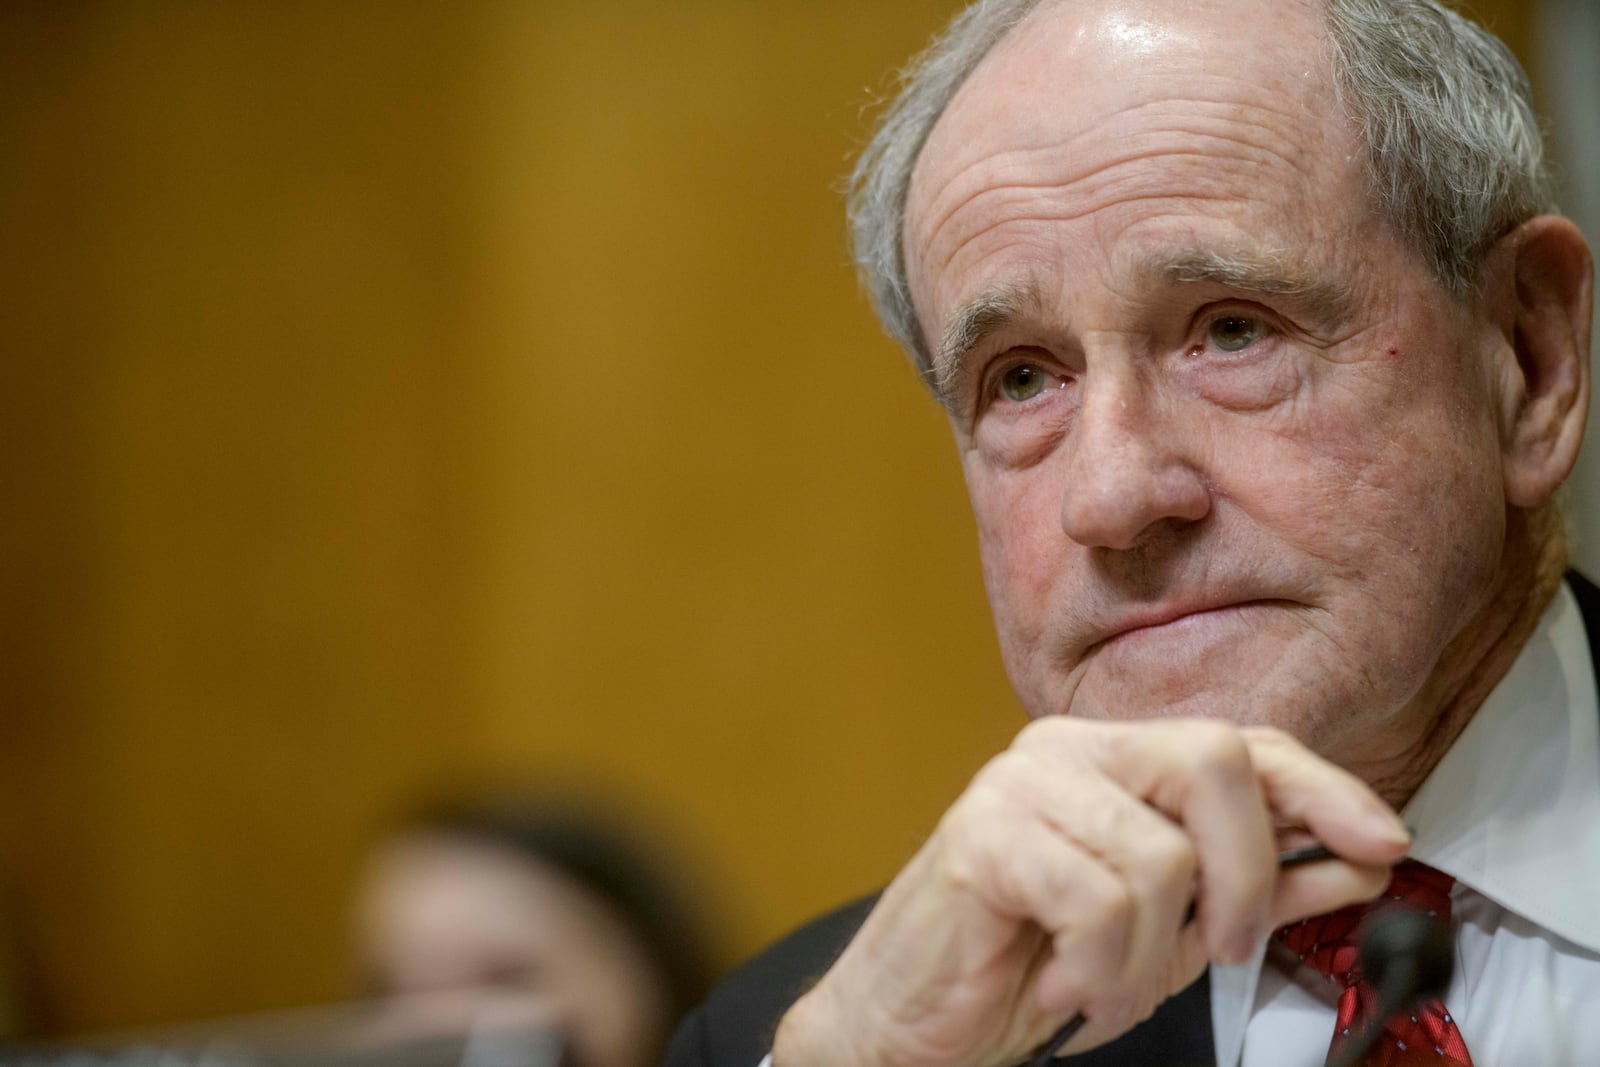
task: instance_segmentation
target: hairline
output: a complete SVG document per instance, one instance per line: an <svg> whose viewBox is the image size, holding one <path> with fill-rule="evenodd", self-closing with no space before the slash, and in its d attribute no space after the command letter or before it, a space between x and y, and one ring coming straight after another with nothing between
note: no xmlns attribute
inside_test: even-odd
<svg viewBox="0 0 1600 1067"><path fill-rule="evenodd" d="M1037 10L1066 0L980 0L963 12L902 75L902 91L859 160L850 181L850 211L858 264L884 325L911 357L928 386L938 392L940 375L910 298L905 233L910 186L931 134L976 69ZM1531 168L1526 184L1499 189L1487 202L1495 217L1481 219L1472 248L1464 248L1439 232L1438 205L1427 201L1435 191L1424 184L1406 185L1405 169L1414 161L1395 151L1394 134L1368 113L1370 88L1359 83L1371 70L1356 71L1364 57L1351 58L1351 41L1357 39L1360 19L1369 15L1358 0L1317 0L1337 107L1352 122L1366 158L1364 176L1381 223L1424 260L1441 287L1457 299L1467 299L1487 248L1514 225L1552 208L1536 127L1532 133ZM1463 46L1460 26L1451 26L1454 60L1468 47L1498 48L1516 76L1504 87L1513 107L1528 107L1526 76L1503 43L1480 27L1467 23L1478 36ZM1449 21L1466 22L1440 3L1416 5ZM958 47L958 39L976 26L976 45ZM986 23L981 16L990 8L1000 9ZM1493 165L1508 165L1507 158L1496 158ZM885 214L894 225L881 225ZM921 94L910 91L924 82ZM1413 216L1426 211L1421 223Z"/></svg>

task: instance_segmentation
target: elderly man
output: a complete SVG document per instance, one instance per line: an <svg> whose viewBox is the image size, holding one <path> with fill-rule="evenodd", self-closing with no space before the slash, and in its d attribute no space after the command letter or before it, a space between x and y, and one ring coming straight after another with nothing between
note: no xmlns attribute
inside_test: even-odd
<svg viewBox="0 0 1600 1067"><path fill-rule="evenodd" d="M978 523L984 571L1009 677L1034 721L982 771L883 896L807 927L732 977L681 1030L668 1063L790 1067L995 1067L1027 1061L1073 1016L1083 1016L1060 1055L1082 1063L1318 1064L1374 1006L1345 938L1358 917L1346 907L1389 891L1434 911L1455 933L1457 976L1442 996L1379 1023L1381 1063L1600 1063L1600 754L1591 635L1600 630L1595 590L1565 568L1565 538L1555 494L1576 460L1587 401L1592 260L1580 234L1549 211L1525 77L1497 40L1426 0L983 0L958 18L915 68L857 170L852 209L859 257L882 314L950 415ZM1279 851L1315 841L1332 857L1280 870Z"/></svg>

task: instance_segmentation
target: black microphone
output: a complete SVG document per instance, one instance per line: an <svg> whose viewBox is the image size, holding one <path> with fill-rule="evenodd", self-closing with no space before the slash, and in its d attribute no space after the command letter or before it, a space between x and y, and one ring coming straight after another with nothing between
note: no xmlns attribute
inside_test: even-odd
<svg viewBox="0 0 1600 1067"><path fill-rule="evenodd" d="M1358 960L1365 979L1378 991L1378 1009L1361 1034L1345 1044L1337 1058L1330 1057L1326 1067L1355 1067L1381 1036L1390 1017L1423 999L1442 996L1448 989L1454 970L1454 948L1450 932L1437 920L1416 909L1400 907L1377 910L1369 917L1358 946ZM1027 1067L1045 1067L1087 1021L1080 1011L1069 1020L1028 1060ZM1283 867L1328 857L1328 851L1318 847L1279 857Z"/></svg>
<svg viewBox="0 0 1600 1067"><path fill-rule="evenodd" d="M1360 1035L1347 1042L1336 1057L1328 1058L1328 1067L1355 1067L1368 1053L1384 1031L1387 1019L1423 999L1442 996L1448 989L1454 969L1454 948L1450 932L1438 921L1418 909L1399 907L1375 911L1367 921L1358 946L1358 960L1364 977L1378 992L1378 1008Z"/></svg>

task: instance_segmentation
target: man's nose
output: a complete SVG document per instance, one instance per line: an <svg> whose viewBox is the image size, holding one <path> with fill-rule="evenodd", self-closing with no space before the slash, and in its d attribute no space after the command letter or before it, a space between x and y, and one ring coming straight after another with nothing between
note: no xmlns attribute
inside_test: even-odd
<svg viewBox="0 0 1600 1067"><path fill-rule="evenodd" d="M1062 525L1070 539L1089 548L1131 549L1147 531L1164 523L1193 523L1210 512L1211 496L1206 479L1187 454L1177 423L1148 392L1148 388L1130 376L1089 383L1068 444L1071 456L1062 504Z"/></svg>

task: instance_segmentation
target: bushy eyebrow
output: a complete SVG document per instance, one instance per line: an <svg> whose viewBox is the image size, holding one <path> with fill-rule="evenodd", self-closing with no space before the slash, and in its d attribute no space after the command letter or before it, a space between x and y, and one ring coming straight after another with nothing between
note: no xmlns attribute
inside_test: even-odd
<svg viewBox="0 0 1600 1067"><path fill-rule="evenodd" d="M984 292L963 304L950 319L935 353L930 371L930 383L936 395L947 406L954 401L953 391L967 355L987 337L1001 330L1028 312L1037 315L1043 302L1037 284L1023 285L1003 285Z"/></svg>
<svg viewBox="0 0 1600 1067"><path fill-rule="evenodd" d="M1155 285L1208 283L1238 291L1286 299L1318 325L1329 326L1348 320L1356 300L1350 288L1284 254L1273 252L1222 252L1207 248L1191 248L1145 257L1134 265L1133 274ZM955 400L954 391L967 356L985 339L1023 317L1040 314L1044 302L1037 282L1024 285L1002 285L982 292L962 305L951 317L933 357L928 379L935 393L947 407Z"/></svg>
<svg viewBox="0 0 1600 1067"><path fill-rule="evenodd" d="M1287 255L1273 252L1250 252L1224 253L1212 249L1198 248L1143 260L1138 269L1147 276L1178 283L1211 283L1237 290L1287 298L1302 312L1321 325L1331 325L1348 319L1354 303L1354 295L1347 285L1333 280Z"/></svg>

